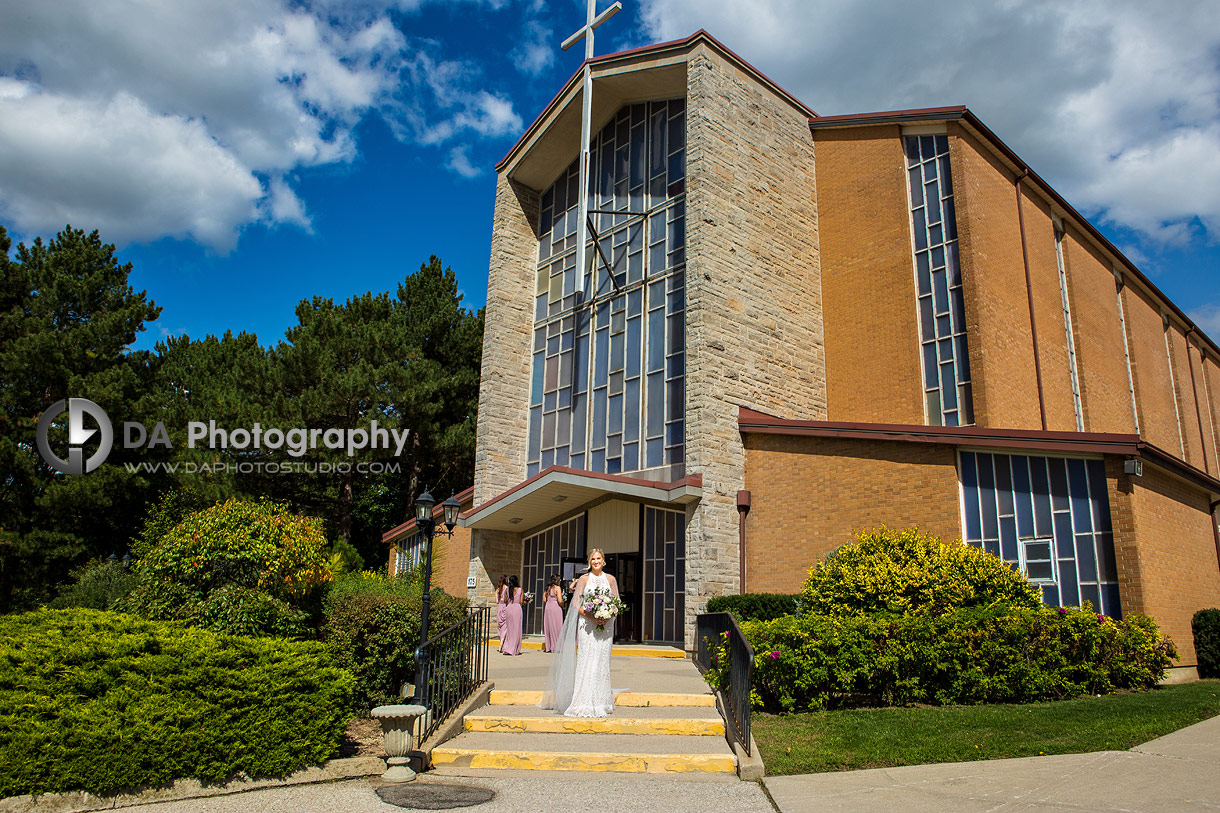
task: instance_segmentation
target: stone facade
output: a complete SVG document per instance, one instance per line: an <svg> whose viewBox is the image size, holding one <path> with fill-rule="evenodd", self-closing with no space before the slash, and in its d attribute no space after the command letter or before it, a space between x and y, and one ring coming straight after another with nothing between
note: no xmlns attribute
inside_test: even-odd
<svg viewBox="0 0 1220 813"><path fill-rule="evenodd" d="M807 114L767 90L706 44L694 49L688 62L687 199L687 471L703 474L703 498L688 511L686 584L688 640L693 634L694 617L710 597L738 591L739 564L736 492L745 485L745 454L737 424L738 406L802 418L825 418L826 404L814 158Z"/></svg>

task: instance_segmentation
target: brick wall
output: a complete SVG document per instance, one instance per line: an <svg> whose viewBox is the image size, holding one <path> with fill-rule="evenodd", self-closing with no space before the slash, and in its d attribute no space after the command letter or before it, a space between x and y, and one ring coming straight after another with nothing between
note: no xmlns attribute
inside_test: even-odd
<svg viewBox="0 0 1220 813"><path fill-rule="evenodd" d="M1170 369L1166 349L1164 328L1159 308L1131 286L1123 288L1123 299L1126 318L1141 437L1174 455L1182 455L1182 446Z"/></svg>
<svg viewBox="0 0 1220 813"><path fill-rule="evenodd" d="M1201 399L1205 396L1205 414L1210 416L1209 458L1211 462L1209 473L1216 475L1220 470L1220 365L1210 356L1205 356L1198 368L1202 377L1199 383ZM1205 418L1205 428L1209 425L1208 418Z"/></svg>
<svg viewBox="0 0 1220 813"><path fill-rule="evenodd" d="M955 123L949 123L950 149L973 391L975 423L981 426L1030 429L1041 429L1029 310L1013 179L978 142Z"/></svg>
<svg viewBox="0 0 1220 813"><path fill-rule="evenodd" d="M1201 421L1202 411L1196 396L1197 375L1193 373L1191 360L1184 332L1175 324L1171 324L1168 331L1170 353L1181 426L1185 449L1185 461L1202 470L1207 470L1208 463L1205 459Z"/></svg>
<svg viewBox="0 0 1220 813"><path fill-rule="evenodd" d="M693 634L693 620L709 597L738 591L737 490L744 486L745 458L736 418L739 404L794 418L823 419L826 405L813 146L806 115L745 75L703 43L692 51L688 64L687 175L687 369L686 438L687 472L703 474L702 499L688 512L686 584L687 639Z"/></svg>
<svg viewBox="0 0 1220 813"><path fill-rule="evenodd" d="M1025 227L1025 241L1029 258L1031 286L1038 341L1038 361L1041 373L1046 423L1046 429L1054 431L1075 431L1077 427L1072 387L1067 337L1057 259L1054 222L1042 199L1031 195L1027 186L1022 184L1022 210Z"/></svg>
<svg viewBox="0 0 1220 813"><path fill-rule="evenodd" d="M1152 616L1177 646L1181 665L1193 665L1197 662L1191 630L1191 618L1198 609L1220 606L1220 569L1206 494L1146 464L1142 478L1134 478L1131 502L1133 541L1128 547L1138 560L1138 600L1131 603L1132 610Z"/></svg>
<svg viewBox="0 0 1220 813"><path fill-rule="evenodd" d="M918 526L948 542L962 537L955 449L951 446L883 441L835 439L759 434L746 434L746 487L751 493L751 509L747 519L747 589L751 592L797 592L812 564L852 538L853 532L883 525L895 528Z"/></svg>
<svg viewBox="0 0 1220 813"><path fill-rule="evenodd" d="M1085 428L1089 432L1133 433L1135 428L1126 360L1124 354L1124 338L1113 273L1108 266L1081 239L1079 232L1069 224L1062 243L1072 315Z"/></svg>
<svg viewBox="0 0 1220 813"><path fill-rule="evenodd" d="M920 358L920 341L911 246L909 201L904 171L905 162L900 131L896 125L816 131L818 230L821 261L822 299L826 352L827 416L829 420L921 424L926 422Z"/></svg>

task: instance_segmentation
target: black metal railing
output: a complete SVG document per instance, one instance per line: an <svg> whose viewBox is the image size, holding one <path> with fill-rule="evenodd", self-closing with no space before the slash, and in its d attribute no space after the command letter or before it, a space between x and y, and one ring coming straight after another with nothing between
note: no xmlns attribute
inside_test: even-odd
<svg viewBox="0 0 1220 813"><path fill-rule="evenodd" d="M490 607L470 608L465 619L447 628L419 646L415 654L416 666L414 702L426 707L429 711L417 741L422 744L431 736L445 719L483 683L488 679L488 638L490 623Z"/></svg>
<svg viewBox="0 0 1220 813"><path fill-rule="evenodd" d="M696 646L693 660L703 673L715 666L720 669L723 665L713 661L726 635L728 639L728 681L726 686L721 687L720 692L730 738L740 744L746 754L750 754L751 730L751 695L752 675L755 655L752 647L743 635L736 619L730 612L699 614L696 620Z"/></svg>

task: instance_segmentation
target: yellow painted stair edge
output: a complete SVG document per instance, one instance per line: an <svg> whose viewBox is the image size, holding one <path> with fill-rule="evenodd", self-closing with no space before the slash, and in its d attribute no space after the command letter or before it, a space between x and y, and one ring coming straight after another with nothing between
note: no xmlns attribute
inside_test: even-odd
<svg viewBox="0 0 1220 813"><path fill-rule="evenodd" d="M708 736L725 736L723 720L715 719L664 718L572 718L556 716L522 717L489 716L466 716L465 729L469 731L504 732L633 734L648 735L652 734Z"/></svg>
<svg viewBox="0 0 1220 813"><path fill-rule="evenodd" d="M627 645L614 645L612 649L612 655L632 657L650 657L680 659L686 659L686 654L683 650L667 647L651 647ZM543 649L543 642L539 641L528 640L521 643L522 650L530 650L537 651ZM498 649L500 645L499 639L490 639L488 645L494 649Z"/></svg>
<svg viewBox="0 0 1220 813"><path fill-rule="evenodd" d="M684 694L666 693L622 692L615 696L615 705L622 707L668 707L672 706L715 707L715 697L710 694ZM537 705L542 700L542 690L502 690L496 689L491 691L489 701L490 705Z"/></svg>
<svg viewBox="0 0 1220 813"><path fill-rule="evenodd" d="M442 746L430 752L433 765L474 768L552 770L653 773L657 774L703 772L732 773L736 771L735 758L731 755L699 754L647 754L617 753L505 752L478 749L450 748Z"/></svg>

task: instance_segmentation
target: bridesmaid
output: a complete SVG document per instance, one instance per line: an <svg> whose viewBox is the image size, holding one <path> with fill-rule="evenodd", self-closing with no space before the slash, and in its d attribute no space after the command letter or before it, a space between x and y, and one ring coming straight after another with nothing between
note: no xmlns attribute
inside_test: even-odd
<svg viewBox="0 0 1220 813"><path fill-rule="evenodd" d="M523 628L523 592L519 585L518 576L512 575L508 580L505 590L507 598L505 633L502 639L501 653L508 655L521 655L521 649Z"/></svg>
<svg viewBox="0 0 1220 813"><path fill-rule="evenodd" d="M544 650L552 653L559 639L564 619L561 607L562 603L562 597L561 578L559 574L553 574L550 579L544 595Z"/></svg>
<svg viewBox="0 0 1220 813"><path fill-rule="evenodd" d="M498 636L500 643L500 651L503 652L506 629L507 611L507 591L508 575L503 575L500 580L496 590L497 610L496 616L498 632Z"/></svg>

